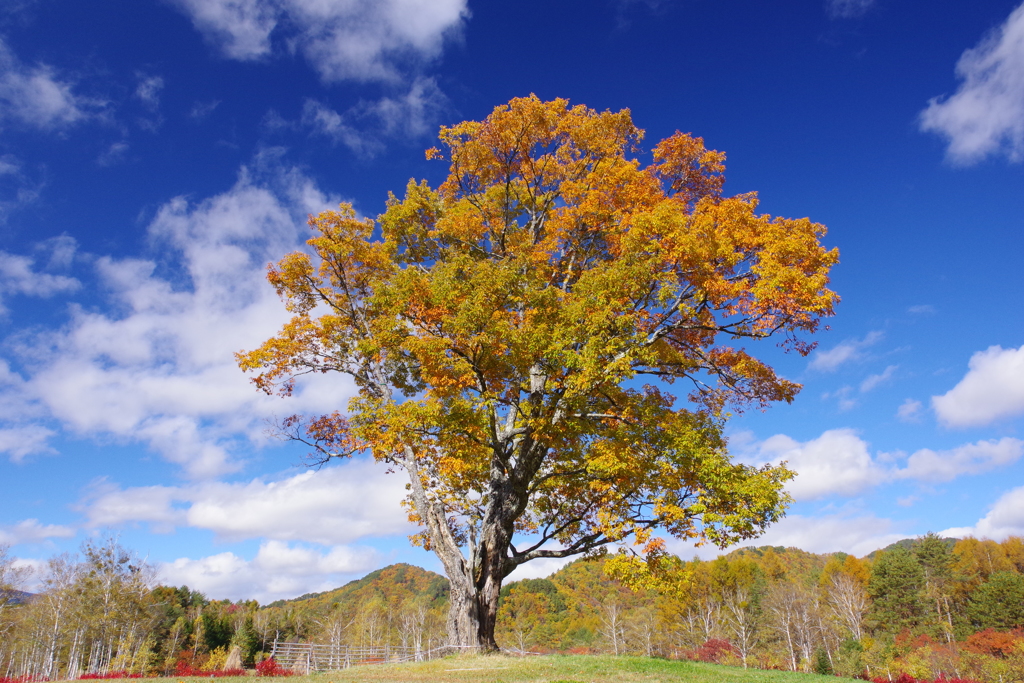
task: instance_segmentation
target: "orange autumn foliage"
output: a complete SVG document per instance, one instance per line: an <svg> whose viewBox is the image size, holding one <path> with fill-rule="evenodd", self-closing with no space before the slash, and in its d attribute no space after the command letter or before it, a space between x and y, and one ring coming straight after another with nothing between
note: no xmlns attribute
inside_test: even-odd
<svg viewBox="0 0 1024 683"><path fill-rule="evenodd" d="M741 346L744 341L778 336L783 347L805 354L813 347L806 339L839 300L827 285L838 254L820 244L826 228L807 219L784 219L757 213L757 195L723 196L724 153L706 149L701 139L679 132L653 147L653 163L645 167L634 157L644 136L626 111L601 113L563 100L544 102L531 95L498 107L487 118L440 129L441 146L426 155L449 163L449 176L438 188L410 180L403 199L392 195L379 219L359 219L349 205L311 218L310 253L294 253L270 268L269 278L294 316L278 335L237 358L262 390L288 395L303 373L339 372L350 376L358 389L346 412L286 422L288 433L314 447L323 459L366 451L409 474L409 516L425 527L415 540L438 554L453 584L453 609L483 615L482 642L491 642L499 584L516 566L536 558L570 556L629 539L650 556L664 551L656 532L723 545L756 535L781 514L788 500L781 487L792 474L783 467L752 468L730 462L721 430L726 410L793 400L799 388ZM680 380L689 387L685 403L669 390ZM521 548L512 539L525 534L533 538Z"/></svg>

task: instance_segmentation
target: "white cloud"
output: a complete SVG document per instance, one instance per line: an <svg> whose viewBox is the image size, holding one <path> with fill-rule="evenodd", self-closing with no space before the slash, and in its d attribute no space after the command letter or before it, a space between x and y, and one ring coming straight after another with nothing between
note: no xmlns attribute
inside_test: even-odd
<svg viewBox="0 0 1024 683"><path fill-rule="evenodd" d="M527 579L546 578L578 558L578 556L563 558L540 558L520 565L505 579L505 583Z"/></svg>
<svg viewBox="0 0 1024 683"><path fill-rule="evenodd" d="M900 421L907 422L916 422L920 420L920 416L924 405L918 400L907 398L899 407L897 411L897 417Z"/></svg>
<svg viewBox="0 0 1024 683"><path fill-rule="evenodd" d="M278 399L260 395L235 365L233 353L255 347L277 331L288 315L265 278L265 265L299 246L299 229L308 215L337 205L295 170L275 170L259 184L244 169L237 184L227 192L194 204L180 197L162 206L147 230L157 259L94 259L93 268L112 305L105 311L73 307L69 323L63 329L22 336L17 346L27 377L18 387L20 401L61 422L68 430L83 436L112 436L145 443L194 478L214 477L238 468L239 435L256 444L265 441L265 420L281 409L290 412L325 411L345 406L353 386L341 376L312 378L286 406ZM49 292L64 281L11 277L24 291ZM257 158L257 166L273 168L273 153ZM14 260L12 273L25 275L24 261Z"/></svg>
<svg viewBox="0 0 1024 683"><path fill-rule="evenodd" d="M203 488L187 513L189 526L210 529L227 540L262 537L286 540L303 540L324 543L346 543L362 537L408 533L413 530L400 504L405 495L405 478L403 474L386 475L376 464L356 462L345 466L330 467L317 472L307 472L279 482L254 481L247 485L213 484Z"/></svg>
<svg viewBox="0 0 1024 683"><path fill-rule="evenodd" d="M1012 464L1024 454L1024 441L1012 438L978 442L943 451L924 449L917 450L908 457L900 453L871 453L868 444L851 429L835 429L824 432L821 436L802 443L781 433L758 443L747 435L732 439L733 448L741 461L759 465L784 463L798 474L786 487L796 501L814 500L829 496L855 496L874 486L907 479L930 483L951 481L961 476L979 474ZM897 465L905 456L907 461L903 467Z"/></svg>
<svg viewBox="0 0 1024 683"><path fill-rule="evenodd" d="M242 60L257 59L270 53L270 34L276 25L279 10L276 3L268 0L177 0L177 4L190 15L194 25L208 40L216 45L227 57Z"/></svg>
<svg viewBox="0 0 1024 683"><path fill-rule="evenodd" d="M1002 540L1010 536L1024 536L1024 487L1017 487L1003 494L992 506L988 513L972 527L955 527L940 532L940 536L963 537L971 536L998 540Z"/></svg>
<svg viewBox="0 0 1024 683"><path fill-rule="evenodd" d="M31 66L23 64L0 37L0 121L13 120L25 125L46 130L63 128L92 117L102 110L105 103L73 93L74 83L60 78L52 67L42 64Z"/></svg>
<svg viewBox="0 0 1024 683"><path fill-rule="evenodd" d="M863 350L882 339L883 333L879 331L872 331L860 340L856 339L846 340L829 350L825 351L816 351L809 365L810 369L828 372L834 371L842 365L863 357Z"/></svg>
<svg viewBox="0 0 1024 683"><path fill-rule="evenodd" d="M4 421L11 423L15 429L32 426L35 420L45 417L45 411L31 397L24 378L12 369L7 361L0 357L0 415Z"/></svg>
<svg viewBox="0 0 1024 683"><path fill-rule="evenodd" d="M944 395L932 397L932 405L939 418L945 425L953 427L970 427L987 425L998 420L1015 416L1024 413L1024 345L1016 349L1004 349L999 346L994 346L973 354L969 362L969 370L956 386Z"/></svg>
<svg viewBox="0 0 1024 683"><path fill-rule="evenodd" d="M809 516L789 515L770 527L766 533L755 541L747 544L755 546L766 545L792 547L815 553L845 552L858 556L863 556L903 538L907 535L895 528L891 520L870 515L857 516L839 513Z"/></svg>
<svg viewBox="0 0 1024 683"><path fill-rule="evenodd" d="M864 393L870 391L879 385L889 380L898 368L895 364L886 367L882 373L870 375L862 381L859 392Z"/></svg>
<svg viewBox="0 0 1024 683"><path fill-rule="evenodd" d="M37 272L33 269L34 261L29 257L4 252L0 252L0 291L10 294L20 294L45 298L61 292L73 291L79 288L81 283L70 277Z"/></svg>
<svg viewBox="0 0 1024 683"><path fill-rule="evenodd" d="M863 556L908 536L892 520L855 512L837 512L809 516L790 514L770 526L763 535L739 544L739 547L777 546L798 548L813 553L830 553L840 551L859 556ZM684 558L696 556L707 561L732 551L733 547L722 550L710 544L695 548L692 543L670 540L667 545L670 551Z"/></svg>
<svg viewBox="0 0 1024 683"><path fill-rule="evenodd" d="M966 444L947 451L934 451L930 449L921 449L910 455L904 468L893 472L896 478L907 478L929 482L949 482L963 475L974 475L989 471L1016 462L1024 453L1024 440L1006 437L999 440L982 441L972 444Z"/></svg>
<svg viewBox="0 0 1024 683"><path fill-rule="evenodd" d="M885 471L872 457L868 449L868 444L857 436L855 431L850 429L837 429L824 432L820 437L801 443L785 435L775 435L758 444L752 449L748 449L745 459L751 459L759 463L779 463L785 461L789 468L797 472L797 476L786 487L796 500L813 500L829 495L853 496L887 479Z"/></svg>
<svg viewBox="0 0 1024 683"><path fill-rule="evenodd" d="M826 10L830 17L835 18L856 18L864 15L874 4L876 0L826 0Z"/></svg>
<svg viewBox="0 0 1024 683"><path fill-rule="evenodd" d="M216 598L245 599L256 599L263 603L315 591L331 590L379 565L377 553L369 548L335 547L326 552L302 546L291 545L278 541L268 541L261 544L256 557L249 561L227 552L199 559L182 558L158 565L158 574L161 582L168 585L187 585Z"/></svg>
<svg viewBox="0 0 1024 683"><path fill-rule="evenodd" d="M238 541L257 538L287 541L303 541L329 545L346 544L365 537L409 534L415 531L401 506L406 480L404 473L386 474L385 467L368 460L354 460L343 464L305 472L279 480L255 479L246 483L210 482L176 487L156 486L121 489L100 481L94 486L81 506L91 527L107 527L136 522L149 522L156 531L169 531L177 526L212 531L221 541Z"/></svg>
<svg viewBox="0 0 1024 683"><path fill-rule="evenodd" d="M173 505L181 494L179 488L159 485L135 487L122 489L108 482L103 478L91 484L87 491L87 502L79 506L86 514L88 527L101 528L119 527L127 523L149 522L154 532L169 533L177 526L183 523L185 518L185 511L177 508Z"/></svg>
<svg viewBox="0 0 1024 683"><path fill-rule="evenodd" d="M47 298L59 293L72 292L80 288L81 284L77 279L69 276L40 272L35 267L35 261L31 257L0 251L0 314L4 313L3 297L11 295L21 295ZM58 248L64 249L66 244L62 242ZM72 239L72 253L74 248Z"/></svg>
<svg viewBox="0 0 1024 683"><path fill-rule="evenodd" d="M69 527L51 524L46 525L40 524L38 520L33 518L24 520L16 524L10 525L0 525L0 544L16 545L20 544L41 542L51 538L69 538L75 536L75 531Z"/></svg>
<svg viewBox="0 0 1024 683"><path fill-rule="evenodd" d="M1024 3L1012 11L1004 24L984 38L977 46L964 52L956 66L956 75L963 81L956 93L949 97L932 99L920 116L920 129L940 134L948 140L947 157L955 163L970 164L993 154L1005 154L1013 161L1024 159Z"/></svg>
<svg viewBox="0 0 1024 683"><path fill-rule="evenodd" d="M75 259L77 251L77 241L66 233L40 242L35 247L36 251L47 256L48 261L46 267L50 269L66 269L70 267Z"/></svg>
<svg viewBox="0 0 1024 683"><path fill-rule="evenodd" d="M51 430L39 425L30 424L9 428L0 428L0 453L6 453L12 462L18 463L24 460L29 455L40 453L55 453L54 449L48 445L48 440L56 434Z"/></svg>
<svg viewBox="0 0 1024 683"><path fill-rule="evenodd" d="M411 60L431 59L440 53L446 38L458 32L468 15L466 0L351 0L345 3L326 0L177 0L177 4L190 15L195 26L230 59L249 60L264 58L272 53L272 33L281 36L289 49L303 53L324 80L397 81L401 66Z"/></svg>

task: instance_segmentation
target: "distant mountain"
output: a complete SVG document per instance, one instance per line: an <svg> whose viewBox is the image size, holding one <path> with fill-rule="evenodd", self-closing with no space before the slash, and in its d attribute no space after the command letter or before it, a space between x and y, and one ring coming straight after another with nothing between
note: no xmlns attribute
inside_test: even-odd
<svg viewBox="0 0 1024 683"><path fill-rule="evenodd" d="M912 538L902 539L883 548L872 552L866 558L873 560L880 554L892 550L898 546L912 552L920 542L920 537ZM956 543L960 539L947 537L942 537L939 539L946 543L951 550Z"/></svg>
<svg viewBox="0 0 1024 683"><path fill-rule="evenodd" d="M331 591L308 593L292 599L275 601L265 606L274 608L301 607L327 607L337 604L346 607L377 597L395 606L408 600L423 597L432 608L447 602L449 587L447 577L410 564L400 563L380 569ZM730 559L745 557L758 561L768 552L774 553L791 570L800 575L819 573L833 553L816 554L793 547L775 546L740 547L724 555ZM912 551L919 542L920 538L907 538L870 553L866 558L873 560L881 553L899 546ZM564 575L579 571L576 563L593 561L581 559L567 565L547 578L536 581L558 580ZM958 539L942 538L952 548ZM18 592L27 600L32 594ZM508 593L508 584L503 591L503 595ZM596 568L604 563L598 562Z"/></svg>
<svg viewBox="0 0 1024 683"><path fill-rule="evenodd" d="M309 607L320 606L327 607L337 604L343 608L353 604L361 604L375 598L380 599L391 605L398 605L408 600L424 599L430 607L448 601L449 587L447 578L438 574L413 565L399 563L374 571L360 579L352 581L339 588L330 591L306 594L291 600L279 600L271 603L266 607Z"/></svg>
<svg viewBox="0 0 1024 683"><path fill-rule="evenodd" d="M26 592L17 590L0 590L0 602L7 604L23 604L28 602L35 598L36 594Z"/></svg>

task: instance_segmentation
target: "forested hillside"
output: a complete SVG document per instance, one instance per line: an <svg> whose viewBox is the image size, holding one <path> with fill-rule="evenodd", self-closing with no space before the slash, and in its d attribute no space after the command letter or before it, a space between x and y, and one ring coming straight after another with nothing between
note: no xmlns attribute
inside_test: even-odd
<svg viewBox="0 0 1024 683"><path fill-rule="evenodd" d="M1024 680L1024 542L1018 537L1004 541L943 539L931 535L896 544L862 559L846 554L817 555L788 547L743 548L713 561L680 561L660 590L632 591L606 572L607 557L576 560L549 577L511 582L502 589L497 638L504 649L552 652L632 654L694 659L747 666L887 677L907 673L917 678L968 677L991 682ZM188 587L152 586L151 569L115 542L85 544L80 556L51 559L38 596L15 600L18 579L10 558L3 554L0 593L0 675L74 678L86 672L123 671L161 673L223 669L234 649L239 663L249 668L271 651L275 641L295 640L364 646L401 645L425 650L444 642L448 587L445 577L407 564L391 565L335 590L268 604L211 600Z"/></svg>

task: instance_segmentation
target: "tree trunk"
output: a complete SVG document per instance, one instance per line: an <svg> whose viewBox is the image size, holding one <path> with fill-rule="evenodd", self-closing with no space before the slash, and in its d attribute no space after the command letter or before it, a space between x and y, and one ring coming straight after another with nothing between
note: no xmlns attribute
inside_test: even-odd
<svg viewBox="0 0 1024 683"><path fill-rule="evenodd" d="M511 523L492 507L492 514L480 523L480 540L472 532L468 543L469 559L464 557L462 549L450 529L442 506L428 497L416 466L415 455L407 448L405 463L410 479L411 498L418 514L428 528L431 547L443 565L450 584L450 606L447 624L449 645L477 649L484 652L493 652L499 650L494 637L499 596L502 582L509 572L507 557L511 542Z"/></svg>
<svg viewBox="0 0 1024 683"><path fill-rule="evenodd" d="M493 652L499 649L494 637L500 580L485 579L483 589L465 580L455 579L449 576L450 588L450 606L448 618L448 632L450 645L468 648L476 648L484 652Z"/></svg>

